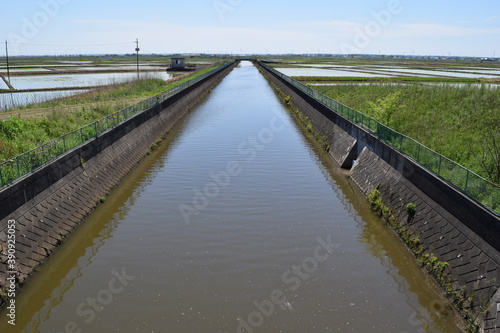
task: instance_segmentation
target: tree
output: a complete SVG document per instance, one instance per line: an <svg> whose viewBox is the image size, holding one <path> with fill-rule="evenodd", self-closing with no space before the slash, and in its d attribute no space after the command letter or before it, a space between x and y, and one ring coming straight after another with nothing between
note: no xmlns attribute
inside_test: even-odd
<svg viewBox="0 0 500 333"><path fill-rule="evenodd" d="M367 103L372 112L374 118L389 127L393 127L394 129L398 130L397 125L394 121L394 116L397 112L402 110L403 107L400 102L402 91L397 91L387 95L386 97L377 99L376 102L368 101Z"/></svg>

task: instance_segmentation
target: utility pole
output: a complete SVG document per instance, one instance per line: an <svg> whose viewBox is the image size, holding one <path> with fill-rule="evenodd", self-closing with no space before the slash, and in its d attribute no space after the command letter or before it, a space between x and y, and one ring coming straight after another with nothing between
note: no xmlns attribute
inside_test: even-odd
<svg viewBox="0 0 500 333"><path fill-rule="evenodd" d="M139 79L139 53L140 49L139 48L139 43L137 38L136 40L136 47L135 51L136 51L137 69L137 79Z"/></svg>
<svg viewBox="0 0 500 333"><path fill-rule="evenodd" d="M10 85L10 73L9 64L8 47L8 43L6 39L5 43L6 49L6 57L7 71L8 79Z"/></svg>

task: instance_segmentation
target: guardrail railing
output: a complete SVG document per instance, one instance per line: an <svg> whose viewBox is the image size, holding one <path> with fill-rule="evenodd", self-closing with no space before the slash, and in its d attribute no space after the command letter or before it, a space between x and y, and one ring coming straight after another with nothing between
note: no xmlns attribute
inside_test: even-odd
<svg viewBox="0 0 500 333"><path fill-rule="evenodd" d="M42 167L54 160L65 153L87 142L140 113L152 107L161 103L167 99L192 85L235 63L232 61L162 92L157 95L137 103L100 119L65 135L45 143L27 152L6 161L0 164L0 188L9 185Z"/></svg>
<svg viewBox="0 0 500 333"><path fill-rule="evenodd" d="M316 100L355 123L364 127L377 137L423 166L465 194L479 203L498 216L500 216L500 187L459 164L436 152L413 139L386 126L375 119L345 105L325 95L302 83L287 76L266 64L260 63L260 65Z"/></svg>

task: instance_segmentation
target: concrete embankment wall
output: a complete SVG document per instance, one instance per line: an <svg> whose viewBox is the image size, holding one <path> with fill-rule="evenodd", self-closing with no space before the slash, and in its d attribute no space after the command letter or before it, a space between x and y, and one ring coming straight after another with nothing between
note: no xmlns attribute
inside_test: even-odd
<svg viewBox="0 0 500 333"><path fill-rule="evenodd" d="M199 82L91 140L87 143L66 153L51 163L0 191L0 287L7 285L6 279L9 271L17 272L17 281L22 284L34 270L85 218L137 164L147 153L151 146L161 138L225 76L235 65L226 68ZM8 267L7 244L9 221L15 221L16 252L15 267Z"/></svg>
<svg viewBox="0 0 500 333"><path fill-rule="evenodd" d="M500 333L500 221L498 217L476 203L420 165L380 140L368 131L355 124L289 84L261 66L261 71L276 88L291 98L291 104L302 112L321 136L325 136L330 143L330 155L343 168L351 169L350 178L366 196L378 187L385 205L391 209L396 220L417 239L423 253L433 254L438 260L450 264L445 270L449 275L456 297L452 300L456 303L463 301L465 308L470 308L474 316L478 316L482 331L492 333ZM415 203L417 214L409 224L406 207L407 203Z"/></svg>

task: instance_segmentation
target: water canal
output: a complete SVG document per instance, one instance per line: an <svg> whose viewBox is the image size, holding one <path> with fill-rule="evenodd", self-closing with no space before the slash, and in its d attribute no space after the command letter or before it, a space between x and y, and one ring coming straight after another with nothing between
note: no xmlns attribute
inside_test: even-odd
<svg viewBox="0 0 500 333"><path fill-rule="evenodd" d="M17 326L5 324L6 312L1 313L1 332L347 332L460 332L460 322L456 314L389 228L371 212L365 200L325 155L296 125L264 78L252 64L243 62L228 75L191 114L175 127L157 151L147 157L106 200L46 262L17 296Z"/></svg>

